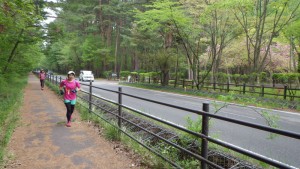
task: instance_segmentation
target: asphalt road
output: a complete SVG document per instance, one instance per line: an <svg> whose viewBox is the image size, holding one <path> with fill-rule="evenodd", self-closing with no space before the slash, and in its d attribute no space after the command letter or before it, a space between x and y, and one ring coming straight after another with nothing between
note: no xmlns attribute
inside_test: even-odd
<svg viewBox="0 0 300 169"><path fill-rule="evenodd" d="M278 136L272 139L269 139L269 133L227 122L214 119L210 123L212 124L209 133L209 135L240 147L257 153L273 159L290 165L300 169L300 140L282 136ZM296 113L251 107L247 107L239 105L230 105L221 109L217 114L222 116L245 121L262 125L266 125L265 120L257 112L266 111L271 114L280 116L278 123L280 129L287 130L300 133L300 113ZM202 103L206 102L210 102L210 113L215 113L214 104L222 106L224 103L199 98L149 90L134 88L125 86L121 86L123 92L134 95L162 102L198 110L202 110ZM196 119L198 115L151 103L124 96L123 99L123 104L172 122L184 126L186 125L186 119L189 115L192 119ZM117 91L119 86L116 82L98 81L96 80L92 85ZM93 93L117 102L118 94L96 89L93 89ZM82 89L88 91L87 86L82 86ZM89 84L89 82L84 82L85 84Z"/></svg>

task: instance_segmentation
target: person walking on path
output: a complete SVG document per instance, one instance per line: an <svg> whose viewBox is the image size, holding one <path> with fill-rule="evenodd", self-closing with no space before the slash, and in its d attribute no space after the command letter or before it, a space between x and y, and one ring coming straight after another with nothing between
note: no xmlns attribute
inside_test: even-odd
<svg viewBox="0 0 300 169"><path fill-rule="evenodd" d="M46 75L45 71L42 69L41 68L39 75L40 82L41 90L44 90L44 87Z"/></svg>
<svg viewBox="0 0 300 169"><path fill-rule="evenodd" d="M80 89L80 83L78 83L75 79L75 72L73 71L69 71L67 75L67 79L66 79L61 82L59 87L61 96L62 95L64 95L64 102L67 109L66 118L67 116L67 121L66 125L67 127L71 127L71 122L72 114L74 111L75 105L76 103L77 93Z"/></svg>

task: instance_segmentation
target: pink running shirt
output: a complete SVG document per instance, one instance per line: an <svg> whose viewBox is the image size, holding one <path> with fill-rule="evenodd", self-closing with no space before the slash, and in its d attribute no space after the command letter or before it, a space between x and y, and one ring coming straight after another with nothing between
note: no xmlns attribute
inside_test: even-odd
<svg viewBox="0 0 300 169"><path fill-rule="evenodd" d="M72 90L76 90L76 88L80 88L80 83L79 83L75 80L72 81L64 80L60 83L60 87L63 87L64 89L65 94L64 95L64 100L75 100L76 98L76 93L73 93Z"/></svg>
<svg viewBox="0 0 300 169"><path fill-rule="evenodd" d="M46 76L45 72L41 73L43 72L40 72L39 75L40 80L45 80Z"/></svg>

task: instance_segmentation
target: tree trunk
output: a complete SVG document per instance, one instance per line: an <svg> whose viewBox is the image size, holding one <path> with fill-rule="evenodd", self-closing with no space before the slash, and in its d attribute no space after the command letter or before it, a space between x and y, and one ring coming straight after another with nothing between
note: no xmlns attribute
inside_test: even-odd
<svg viewBox="0 0 300 169"><path fill-rule="evenodd" d="M298 65L297 72L300 73L300 53L297 52L298 58Z"/></svg>
<svg viewBox="0 0 300 169"><path fill-rule="evenodd" d="M177 85L178 79L178 74L179 60L178 47L177 48L177 55L176 60L175 73L175 80L174 87L178 86Z"/></svg>
<svg viewBox="0 0 300 169"><path fill-rule="evenodd" d="M120 32L120 28L118 22L115 23L117 23L116 26L116 33L115 48L115 57L114 68L114 72L117 72L118 70L118 65L119 67L118 60L118 56L119 44L120 46L119 42ZM121 67L120 68L121 70Z"/></svg>
<svg viewBox="0 0 300 169"><path fill-rule="evenodd" d="M21 29L20 33L19 34L18 39L14 46L14 48L13 48L9 57L7 61L7 63L4 68L3 71L4 72L6 72L9 66L13 60L13 58L15 55L15 53L20 42L20 40L19 40L22 35L24 31L24 29Z"/></svg>
<svg viewBox="0 0 300 169"><path fill-rule="evenodd" d="M162 86L167 86L169 82L169 71L167 70L163 70L161 71L162 75Z"/></svg>

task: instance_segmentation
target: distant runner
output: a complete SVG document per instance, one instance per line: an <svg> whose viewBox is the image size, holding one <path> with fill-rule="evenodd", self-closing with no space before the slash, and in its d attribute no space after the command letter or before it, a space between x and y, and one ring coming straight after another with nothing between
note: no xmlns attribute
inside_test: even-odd
<svg viewBox="0 0 300 169"><path fill-rule="evenodd" d="M73 71L69 71L67 77L68 75L67 79L62 81L59 87L61 96L62 95L64 95L64 102L66 106L67 110L66 117L67 117L67 121L66 125L67 127L71 127L71 122L72 114L74 111L75 106L76 102L77 95L76 95L79 90L80 92L80 84L79 82L75 80L75 72Z"/></svg>
<svg viewBox="0 0 300 169"><path fill-rule="evenodd" d="M44 90L44 87L46 75L45 71L42 69L41 68L39 75L40 80L41 90Z"/></svg>

